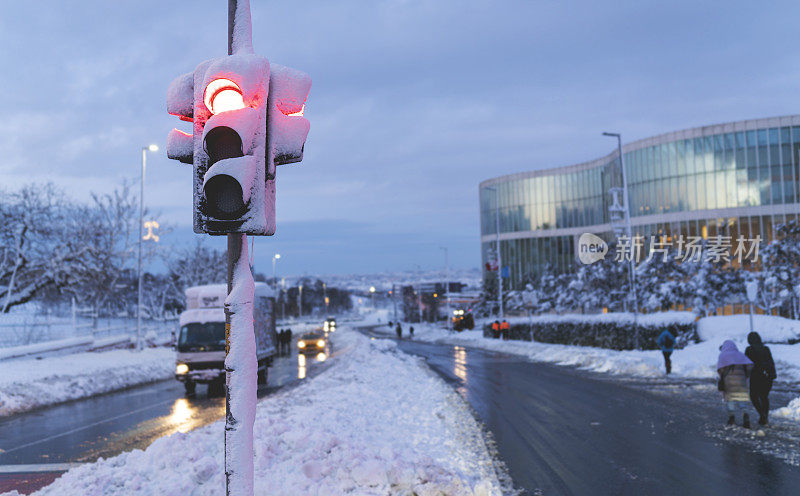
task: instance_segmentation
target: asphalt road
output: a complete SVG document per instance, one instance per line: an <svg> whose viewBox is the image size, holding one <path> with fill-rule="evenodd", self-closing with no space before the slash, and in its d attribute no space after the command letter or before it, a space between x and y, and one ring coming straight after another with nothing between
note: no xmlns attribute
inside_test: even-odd
<svg viewBox="0 0 800 496"><path fill-rule="evenodd" d="M800 494L800 469L776 457L756 452L747 443L726 439L726 434L752 439L753 435L741 428L725 429L722 425L725 416L718 401L703 402L681 394L660 394L642 386L595 376L569 368L525 361L521 358L483 350L402 340L399 345L403 351L421 356L469 402L494 439L499 457L504 461L515 485L528 495L795 495ZM765 437L773 435L768 428Z"/></svg>
<svg viewBox="0 0 800 496"><path fill-rule="evenodd" d="M36 410L0 419L0 492L14 488L25 489L41 487L68 468L69 464L91 462L102 456L106 458L133 449L143 449L160 437L177 432L185 432L224 418L224 397L208 397L205 386L199 386L195 397L185 397L183 385L175 380L168 380ZM302 358L295 356L278 358L270 369L269 385L259 387L258 396L262 397L284 387L291 387L307 377L312 377L326 367L313 357Z"/></svg>

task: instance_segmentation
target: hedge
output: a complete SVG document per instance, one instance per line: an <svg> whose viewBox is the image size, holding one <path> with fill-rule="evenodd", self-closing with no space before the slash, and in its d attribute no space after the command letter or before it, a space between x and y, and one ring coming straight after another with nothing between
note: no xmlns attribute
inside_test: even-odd
<svg viewBox="0 0 800 496"><path fill-rule="evenodd" d="M596 347L618 350L630 350L636 348L636 330L638 326L639 344L641 349L659 349L655 341L664 330L669 330L676 338L675 348L680 349L692 342L699 342L693 315L686 312L673 312L675 319L666 314L657 319L649 315L640 316L638 325L634 325L633 316L628 314L618 315L611 314L593 315L541 316L530 319L524 318L510 319L510 339L548 343ZM483 333L485 337L492 337L491 321L484 326Z"/></svg>

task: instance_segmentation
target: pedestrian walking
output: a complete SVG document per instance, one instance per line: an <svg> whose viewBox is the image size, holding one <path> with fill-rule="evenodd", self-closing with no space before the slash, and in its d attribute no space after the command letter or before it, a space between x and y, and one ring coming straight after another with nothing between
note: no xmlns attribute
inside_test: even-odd
<svg viewBox="0 0 800 496"><path fill-rule="evenodd" d="M671 372L671 354L674 352L675 338L668 330L664 330L658 337L656 342L660 349L663 355L666 372L668 376Z"/></svg>
<svg viewBox="0 0 800 496"><path fill-rule="evenodd" d="M400 322L398 322L395 329L397 336L398 340L402 338L402 328Z"/></svg>
<svg viewBox="0 0 800 496"><path fill-rule="evenodd" d="M499 327L501 335L503 340L508 340L510 336L510 326L508 322L504 319L500 325Z"/></svg>
<svg viewBox="0 0 800 496"><path fill-rule="evenodd" d="M292 343L292 332L291 328L287 328L286 331L286 345L287 355L291 355Z"/></svg>
<svg viewBox="0 0 800 496"><path fill-rule="evenodd" d="M745 355L754 363L750 381L750 398L753 405L759 414L758 425L767 425L769 412L769 399L768 397L774 381L777 376L774 361L769 348L763 344L761 337L757 332L750 332L747 337L749 345L745 351Z"/></svg>
<svg viewBox="0 0 800 496"><path fill-rule="evenodd" d="M286 355L287 347L287 338L285 329L282 329L279 333L278 339L279 343L279 354L280 356L284 356Z"/></svg>
<svg viewBox="0 0 800 496"><path fill-rule="evenodd" d="M410 337L413 337L414 333L414 327L412 326L410 326L409 331Z"/></svg>
<svg viewBox="0 0 800 496"><path fill-rule="evenodd" d="M499 337L500 333L500 323L497 319L491 326L492 332L492 336L495 340Z"/></svg>
<svg viewBox="0 0 800 496"><path fill-rule="evenodd" d="M717 365L719 377L718 384L718 390L723 392L723 397L729 417L727 423L729 425L735 425L735 412L743 412L743 427L750 429L750 422L749 415L746 410L749 400L748 379L752 371L753 363L747 356L740 352L732 340L727 340L721 345Z"/></svg>

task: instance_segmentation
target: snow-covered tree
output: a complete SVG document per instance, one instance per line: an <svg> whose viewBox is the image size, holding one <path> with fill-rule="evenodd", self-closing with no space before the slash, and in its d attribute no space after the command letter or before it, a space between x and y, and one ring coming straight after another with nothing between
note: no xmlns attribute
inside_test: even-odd
<svg viewBox="0 0 800 496"><path fill-rule="evenodd" d="M77 276L86 270L85 261L93 246L82 236L87 226L80 210L65 200L63 193L51 185L29 185L15 192L0 192L0 216L4 219L0 226L0 311L7 312L13 307L27 302L49 287L62 288L74 283Z"/></svg>

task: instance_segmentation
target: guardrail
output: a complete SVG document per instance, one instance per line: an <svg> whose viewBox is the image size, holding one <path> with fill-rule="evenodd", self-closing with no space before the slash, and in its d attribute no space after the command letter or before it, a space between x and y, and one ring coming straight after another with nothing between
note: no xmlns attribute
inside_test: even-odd
<svg viewBox="0 0 800 496"><path fill-rule="evenodd" d="M136 319L115 319L107 321L107 325L101 327L102 321L77 321L67 318L63 319L31 320L26 319L15 322L6 322L0 323L0 358L7 354L3 351L11 348L32 349L39 347L57 346L56 342L61 342L66 345L71 342L87 343L92 342L119 342L124 337L135 342L136 334ZM146 339L147 335L160 343L169 342L177 325L177 320L169 320L160 321L144 321L142 327L142 338Z"/></svg>

